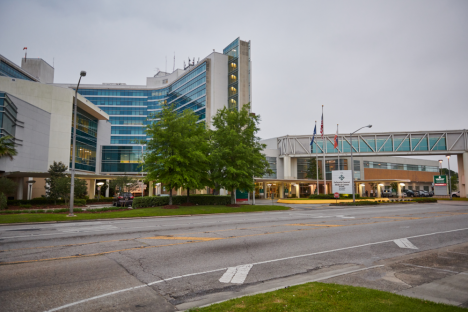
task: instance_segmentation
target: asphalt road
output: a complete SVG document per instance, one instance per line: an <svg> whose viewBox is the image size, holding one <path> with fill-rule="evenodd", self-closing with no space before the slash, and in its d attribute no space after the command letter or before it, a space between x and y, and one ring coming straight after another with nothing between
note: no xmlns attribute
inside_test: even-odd
<svg viewBox="0 0 468 312"><path fill-rule="evenodd" d="M0 305L4 311L173 311L227 299L233 296L281 287L285 283L291 284L313 280L331 278L355 272L383 267L382 261L461 244L468 243L468 202L443 202L436 204L401 204L389 206L339 209L320 205L295 205L294 210L288 211L122 220L0 226Z"/></svg>

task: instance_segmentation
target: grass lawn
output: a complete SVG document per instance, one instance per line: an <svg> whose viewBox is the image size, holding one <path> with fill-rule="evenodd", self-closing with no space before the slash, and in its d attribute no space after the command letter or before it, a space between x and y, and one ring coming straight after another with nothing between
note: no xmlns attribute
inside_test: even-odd
<svg viewBox="0 0 468 312"><path fill-rule="evenodd" d="M251 312L260 311L302 311L306 312L313 311L332 311L336 312L345 311L350 312L354 311L358 312L363 311L412 311L467 311L461 308L402 296L391 293L359 287L348 286L333 284L318 283L314 282L291 287L263 294L242 297L206 307L191 309L190 311L210 312L225 311L235 312L236 311L247 311Z"/></svg>
<svg viewBox="0 0 468 312"><path fill-rule="evenodd" d="M16 214L0 215L0 223L42 222L51 221L66 221L83 220L102 219L123 218L140 217L163 216L186 215L205 214L224 213L247 212L269 211L280 210L288 210L291 208L277 205L242 205L238 208L223 206L211 205L213 206L206 205L208 206L182 206L178 209L163 209L159 207L145 208L112 212L92 213L76 213L77 217L67 217L66 213L59 214L47 213L32 213Z"/></svg>

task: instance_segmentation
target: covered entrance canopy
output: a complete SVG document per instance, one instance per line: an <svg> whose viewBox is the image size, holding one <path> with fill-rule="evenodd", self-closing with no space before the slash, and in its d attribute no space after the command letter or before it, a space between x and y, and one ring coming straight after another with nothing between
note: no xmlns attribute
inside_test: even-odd
<svg viewBox="0 0 468 312"><path fill-rule="evenodd" d="M256 193L261 195L259 196L265 198L270 198L272 193L275 198L283 198L291 196L291 194L297 197L304 197L315 193L317 186L317 180L305 179L286 179L264 178L253 178L256 185ZM398 196L401 197L401 191L405 184L412 181L408 179L367 179L363 180L355 180L355 192L363 197L364 188L365 184L376 183L377 185L377 192L376 190L377 198L381 196L382 187L386 184L396 182L398 186L397 191ZM331 187L331 181L318 180L319 188L319 194L325 194L323 193L331 194L332 190Z"/></svg>

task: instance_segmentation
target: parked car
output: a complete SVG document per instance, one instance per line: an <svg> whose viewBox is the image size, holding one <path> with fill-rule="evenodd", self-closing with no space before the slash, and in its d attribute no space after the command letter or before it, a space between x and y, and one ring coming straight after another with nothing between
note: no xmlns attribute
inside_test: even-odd
<svg viewBox="0 0 468 312"><path fill-rule="evenodd" d="M406 190L404 191L407 197L414 197L415 195L413 191L411 190Z"/></svg>
<svg viewBox="0 0 468 312"><path fill-rule="evenodd" d="M401 193L401 197L407 197L407 195L403 190Z"/></svg>
<svg viewBox="0 0 468 312"><path fill-rule="evenodd" d="M420 190L419 193L421 197L429 197L429 192L428 192L424 190Z"/></svg>
<svg viewBox="0 0 468 312"><path fill-rule="evenodd" d="M460 197L460 191L455 191L457 192L452 192L452 197Z"/></svg>
<svg viewBox="0 0 468 312"><path fill-rule="evenodd" d="M387 189L385 190L383 190L382 193L382 197L393 197L392 191Z"/></svg>
<svg viewBox="0 0 468 312"><path fill-rule="evenodd" d="M134 197L132 193L128 192L124 192L126 193L119 194L118 196L114 196L113 201L113 206L119 207L128 206L132 206Z"/></svg>
<svg viewBox="0 0 468 312"><path fill-rule="evenodd" d="M434 196L434 192L432 191L429 192L429 197L433 197Z"/></svg>

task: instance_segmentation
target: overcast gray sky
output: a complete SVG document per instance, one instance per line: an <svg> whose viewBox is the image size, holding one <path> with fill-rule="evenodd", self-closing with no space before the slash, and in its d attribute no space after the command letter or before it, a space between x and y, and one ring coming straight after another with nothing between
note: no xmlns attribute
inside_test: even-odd
<svg viewBox="0 0 468 312"><path fill-rule="evenodd" d="M51 64L55 61L55 82L76 82L81 69L89 72L83 83L123 82L129 84L145 84L146 77L166 68L172 70L174 51L176 55L176 68L182 66L187 57L205 57L214 49L220 51L237 37L252 41L253 83L253 110L262 117L260 137L267 138L284 135L312 133L315 120L320 121L321 105L325 107L325 133L334 133L339 123L341 132L349 132L369 123L373 124L372 131L401 131L463 129L468 127L468 0L441 0L335 1L331 0L315 1L109 1L46 1L0 0L0 53L18 64L23 56L23 47L28 47L28 57L41 57ZM450 167L456 168L455 158Z"/></svg>

